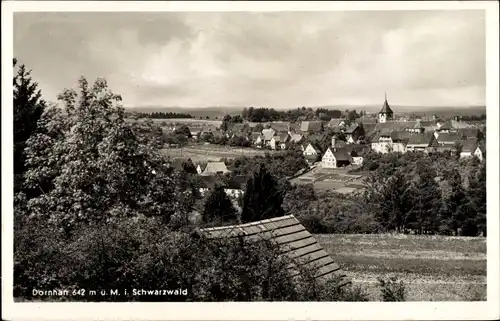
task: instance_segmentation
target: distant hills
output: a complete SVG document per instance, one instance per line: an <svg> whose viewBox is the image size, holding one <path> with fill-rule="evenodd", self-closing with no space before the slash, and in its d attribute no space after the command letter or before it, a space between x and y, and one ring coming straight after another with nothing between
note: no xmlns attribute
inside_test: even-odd
<svg viewBox="0 0 500 321"><path fill-rule="evenodd" d="M245 107L241 106L201 107L181 107L177 106L173 107L151 106L140 106L136 107L126 107L126 111L146 112L144 113L161 112L188 113L196 118L205 117L215 118L216 117L220 118L227 114L232 115L239 115ZM406 106L390 105L395 113L401 115L410 114L414 114L418 116L436 114L441 117L454 116L460 116L479 115L486 112L486 106ZM377 113L382 106L376 105L327 105L325 106L316 106L311 108L316 109L321 108L343 110L354 110L359 111L363 110L367 112Z"/></svg>

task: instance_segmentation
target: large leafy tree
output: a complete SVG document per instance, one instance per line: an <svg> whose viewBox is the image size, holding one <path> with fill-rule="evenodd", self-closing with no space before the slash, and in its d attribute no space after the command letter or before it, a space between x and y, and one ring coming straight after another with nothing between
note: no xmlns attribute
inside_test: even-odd
<svg viewBox="0 0 500 321"><path fill-rule="evenodd" d="M14 59L13 64L15 69L13 81L13 94L14 116L14 163L15 185L15 190L18 191L21 187L19 183L25 170L25 159L24 150L27 140L35 131L37 127L37 123L41 116L46 105L45 101L42 98L41 92L38 88L38 84L34 82L31 76L31 71L26 68L24 64L18 65L17 60Z"/></svg>
<svg viewBox="0 0 500 321"><path fill-rule="evenodd" d="M471 217L468 218L468 224L464 227L469 227L469 229L466 229L467 234L472 234L473 230L471 227L472 216L474 216L475 225L479 231L483 233L483 236L486 236L486 165L484 161L479 167L478 171L473 171L469 177L468 196L471 213Z"/></svg>
<svg viewBox="0 0 500 321"><path fill-rule="evenodd" d="M66 89L59 97L64 105L64 109L52 107L45 111L40 122L40 131L27 140L26 152L28 169L25 178L26 186L33 191L37 191L38 195L28 201L27 207L32 216L45 218L67 232L80 223L91 224L113 220L115 216L159 216L168 222L171 216L183 210L178 198L184 191L178 191L173 177L167 173L163 157L156 147L156 143L150 136L141 134L141 130L125 122L125 111L119 104L122 98L109 90L105 79L98 79L91 87L85 78L80 78L78 91Z"/></svg>
<svg viewBox="0 0 500 321"><path fill-rule="evenodd" d="M450 171L448 180L451 187L451 192L445 200L443 208L441 212L441 229L445 232L451 232L458 236L458 229L462 227L466 222L468 215L470 212L470 208L464 187L463 186L461 176L459 170L454 168Z"/></svg>
<svg viewBox="0 0 500 321"><path fill-rule="evenodd" d="M235 223L237 223L237 211L233 205L233 204L227 195L222 186L217 186L211 193L206 200L203 215L203 220L207 223L212 223L225 225Z"/></svg>
<svg viewBox="0 0 500 321"><path fill-rule="evenodd" d="M275 179L266 169L265 165L260 165L259 169L255 171L252 177L247 182L243 203L243 207L241 219L244 222L248 222L257 221L274 217L284 216L285 213L282 207L283 200L283 196Z"/></svg>

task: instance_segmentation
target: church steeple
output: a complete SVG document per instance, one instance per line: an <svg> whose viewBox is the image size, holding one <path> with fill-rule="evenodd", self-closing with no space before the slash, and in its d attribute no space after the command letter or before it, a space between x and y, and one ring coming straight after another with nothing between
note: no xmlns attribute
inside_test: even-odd
<svg viewBox="0 0 500 321"><path fill-rule="evenodd" d="M388 120L392 120L393 116L393 112L389 105L387 99L387 95L385 91L384 94L384 99L385 97L384 103L380 112L379 113L379 121L380 123L384 123Z"/></svg>

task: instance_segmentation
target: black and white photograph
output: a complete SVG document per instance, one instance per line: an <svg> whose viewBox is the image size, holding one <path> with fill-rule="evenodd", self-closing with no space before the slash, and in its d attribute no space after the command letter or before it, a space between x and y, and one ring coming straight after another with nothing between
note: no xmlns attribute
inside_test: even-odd
<svg viewBox="0 0 500 321"><path fill-rule="evenodd" d="M322 307L319 318L356 318L363 313L372 320L392 317L370 315L370 308L348 304L377 303L377 311L392 310L395 302L410 304L455 303L454 308L442 309L434 317L498 319L498 218L498 2L464 2L418 9L418 2L390 5L348 2L330 2L331 9L308 10L305 2L285 2L275 10L267 10L264 2L185 3L165 1L152 11L154 2L124 2L120 3L93 1L80 11L61 2L29 3L2 1L2 37L12 48L8 52L2 39L2 97L2 136L2 228L13 232L3 238L3 274L13 278L1 287L13 311L48 304L164 303L176 305L175 317L180 320L184 312L199 318L222 319L223 306L231 320L266 318L266 311L254 304L240 310L258 314L238 315L232 304L344 302L342 315ZM197 314L186 303L225 303L210 314ZM420 312L415 307L397 312L400 318L417 318ZM282 308L283 319L303 316L286 309ZM145 304L143 319L151 312Z"/></svg>

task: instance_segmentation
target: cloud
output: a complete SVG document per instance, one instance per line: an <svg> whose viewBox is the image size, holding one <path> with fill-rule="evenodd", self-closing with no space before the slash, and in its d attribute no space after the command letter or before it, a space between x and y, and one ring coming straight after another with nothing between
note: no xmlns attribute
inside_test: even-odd
<svg viewBox="0 0 500 321"><path fill-rule="evenodd" d="M31 68L45 95L51 100L63 88L73 86L81 74L90 79L101 76L107 78L112 89L123 96L125 104L131 106L155 105L170 106L264 106L279 108L335 104L379 103L387 90L393 104L424 105L465 105L485 103L485 30L484 11L412 11L340 12L283 12L275 13L229 12L107 13L16 13L14 19L14 53L17 58Z"/></svg>

